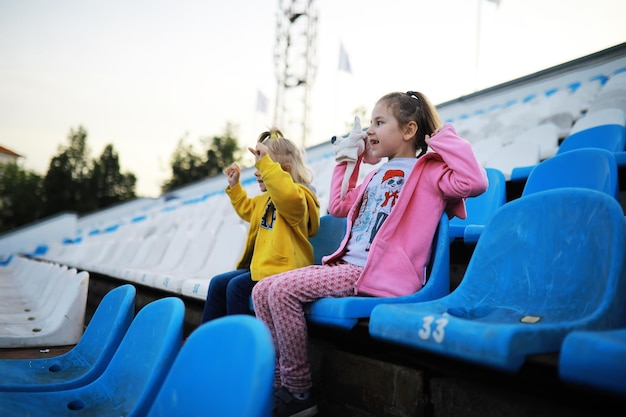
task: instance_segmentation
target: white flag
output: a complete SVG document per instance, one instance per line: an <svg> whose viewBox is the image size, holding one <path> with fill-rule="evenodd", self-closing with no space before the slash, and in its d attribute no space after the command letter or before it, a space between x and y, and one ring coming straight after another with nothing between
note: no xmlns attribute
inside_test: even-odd
<svg viewBox="0 0 626 417"><path fill-rule="evenodd" d="M257 104L256 108L257 112L263 113L267 113L268 107L268 100L266 96L259 90L257 96Z"/></svg>
<svg viewBox="0 0 626 417"><path fill-rule="evenodd" d="M340 47L339 64L338 68L340 71L344 71L348 73L351 73L351 68L349 58L343 44L341 44Z"/></svg>

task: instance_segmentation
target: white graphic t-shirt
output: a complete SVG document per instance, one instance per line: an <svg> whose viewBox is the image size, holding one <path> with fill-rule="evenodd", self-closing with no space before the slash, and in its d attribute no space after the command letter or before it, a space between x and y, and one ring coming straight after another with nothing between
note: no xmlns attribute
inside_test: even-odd
<svg viewBox="0 0 626 417"><path fill-rule="evenodd" d="M412 170L417 160L416 158L395 158L380 167L369 183L363 195L359 211L352 228L350 238L347 245L347 253L342 257L344 261L361 266L365 265L370 245L378 231L396 203L406 179Z"/></svg>

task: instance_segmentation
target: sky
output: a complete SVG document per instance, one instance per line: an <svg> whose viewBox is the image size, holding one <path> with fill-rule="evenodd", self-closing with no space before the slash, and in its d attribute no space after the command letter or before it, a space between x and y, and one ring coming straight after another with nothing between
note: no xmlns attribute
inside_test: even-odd
<svg viewBox="0 0 626 417"><path fill-rule="evenodd" d="M91 158L99 157L108 143L118 152L122 172L132 172L137 178L137 196L154 197L161 195L161 184L171 176L170 160L179 139L201 151L201 139L223 134L231 123L243 149L255 142L259 133L272 126L276 89L274 55L278 6L290 2L271 0L232 0L221 2L206 0L0 0L0 144L22 155L21 165L44 176L60 146L67 146L70 132L84 126ZM317 16L316 69L310 97L309 131L303 147L309 147L346 133L357 108L366 108L368 116L378 98L391 91L421 90L436 104L533 73L626 42L626 0L386 0L312 0ZM342 45L350 63L350 73L339 68L339 56ZM259 93L268 98L268 111L260 112L256 104ZM307 0L294 0L298 6Z"/></svg>

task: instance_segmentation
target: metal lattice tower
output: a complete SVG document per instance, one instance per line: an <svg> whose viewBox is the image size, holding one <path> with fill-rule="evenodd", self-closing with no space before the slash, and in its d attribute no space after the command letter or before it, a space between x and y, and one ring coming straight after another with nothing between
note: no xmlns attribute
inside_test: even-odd
<svg viewBox="0 0 626 417"><path fill-rule="evenodd" d="M317 11L315 7L315 0L279 0L276 23L276 40L274 52L274 57L276 77L276 96L274 114L274 125L283 130L288 137L301 140L301 146L305 149L309 125L309 101L317 67Z"/></svg>

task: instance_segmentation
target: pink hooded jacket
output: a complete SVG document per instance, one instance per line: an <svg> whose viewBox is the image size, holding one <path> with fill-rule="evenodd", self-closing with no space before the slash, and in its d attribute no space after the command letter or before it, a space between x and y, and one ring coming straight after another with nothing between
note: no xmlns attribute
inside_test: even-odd
<svg viewBox="0 0 626 417"><path fill-rule="evenodd" d="M377 233L371 245L368 258L361 275L355 285L355 293L382 297L408 295L421 289L425 283L425 271L429 258L433 237L444 209L450 219L455 216L465 219L466 215L464 198L482 194L488 187L486 172L477 159L469 142L459 137L451 124L446 124L430 141L429 146L433 150L420 157L402 189L396 205ZM334 168L328 212L335 217L347 217L347 232L338 250L322 259L324 264L339 260L345 252L350 233L365 189L375 172L371 172L360 185L356 187L359 171L357 167L351 177L345 198L340 199L341 185L347 164L343 161Z"/></svg>

